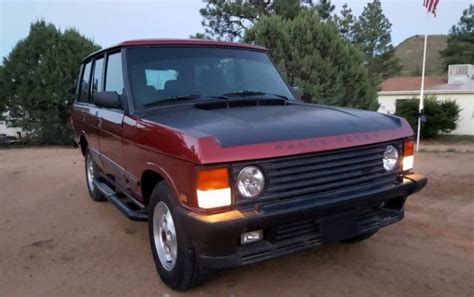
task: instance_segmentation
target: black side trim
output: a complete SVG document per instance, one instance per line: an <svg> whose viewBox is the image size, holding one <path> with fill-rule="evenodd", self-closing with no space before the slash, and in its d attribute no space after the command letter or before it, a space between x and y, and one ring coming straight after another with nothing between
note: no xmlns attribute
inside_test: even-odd
<svg viewBox="0 0 474 297"><path fill-rule="evenodd" d="M144 210L133 210L123 199L118 196L116 192L112 189L104 182L99 181L95 179L94 183L102 194L121 212L129 219L135 221L148 221L148 213Z"/></svg>

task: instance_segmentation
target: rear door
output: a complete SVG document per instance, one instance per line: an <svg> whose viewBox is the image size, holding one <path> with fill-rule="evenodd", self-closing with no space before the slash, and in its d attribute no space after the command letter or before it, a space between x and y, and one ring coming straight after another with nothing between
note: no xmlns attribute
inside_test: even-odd
<svg viewBox="0 0 474 297"><path fill-rule="evenodd" d="M125 184L124 179L124 166L122 140L123 123L124 113L124 109L99 108L98 116L99 120L99 136L101 156L104 168L104 172L122 186ZM96 91L116 91L120 96L124 96L124 84L122 68L122 60L121 51L106 54L103 58L103 64L102 73L104 79L99 82Z"/></svg>
<svg viewBox="0 0 474 297"><path fill-rule="evenodd" d="M84 136L87 140L89 149L93 157L98 165L101 166L101 163L99 159L99 142L97 126L98 126L98 108L92 103L91 90L91 85L93 60L91 59L82 63L78 86L77 98L72 111L72 115L76 137Z"/></svg>

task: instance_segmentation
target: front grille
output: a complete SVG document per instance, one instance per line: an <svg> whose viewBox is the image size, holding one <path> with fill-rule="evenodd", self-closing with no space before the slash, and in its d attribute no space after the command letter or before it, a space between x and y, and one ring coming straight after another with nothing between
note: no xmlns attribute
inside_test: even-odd
<svg viewBox="0 0 474 297"><path fill-rule="evenodd" d="M281 225L277 230L275 234L275 240L277 242L301 236L308 236L313 235L318 238L319 231L319 227L317 223L316 224L316 219L306 219L308 220L299 221Z"/></svg>
<svg viewBox="0 0 474 297"><path fill-rule="evenodd" d="M295 198L314 198L331 193L342 195L356 191L361 188L368 190L395 184L401 175L400 163L392 172L387 172L383 167L383 154L387 145L394 145L402 152L402 140L330 152L262 161L237 165L232 168L235 177L244 166L255 165L263 169L266 179L266 188L258 201L260 202L272 200L285 200ZM252 203L248 200L236 198L236 205Z"/></svg>
<svg viewBox="0 0 474 297"><path fill-rule="evenodd" d="M265 230L265 241L255 243L250 246L242 246L239 251L243 264L248 264L302 250L322 245L319 224L319 217L315 218L305 219L294 221L271 227ZM401 220L404 216L403 211L399 210L381 208L378 204L356 210L357 220L361 233L367 233L394 223Z"/></svg>
<svg viewBox="0 0 474 297"><path fill-rule="evenodd" d="M287 245L296 241L302 241L316 244L319 244L320 237L319 220L318 218L314 218L283 224L277 227L272 240L277 245ZM384 209L381 208L377 205L371 207L357 210L357 219L361 232L367 232L381 228L400 220L403 216L403 212L398 210Z"/></svg>

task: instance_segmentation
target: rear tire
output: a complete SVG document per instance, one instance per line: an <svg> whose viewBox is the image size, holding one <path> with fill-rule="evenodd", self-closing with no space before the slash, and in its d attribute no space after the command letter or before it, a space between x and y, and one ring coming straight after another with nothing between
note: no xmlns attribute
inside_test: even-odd
<svg viewBox="0 0 474 297"><path fill-rule="evenodd" d="M94 183L97 177L97 173L99 172L99 169L92 157L89 148L86 148L85 161L85 174L87 187L90 195L91 199L97 202L102 202L107 200L102 194Z"/></svg>
<svg viewBox="0 0 474 297"><path fill-rule="evenodd" d="M151 195L150 202L148 209L149 213L148 221L149 229L149 236L152 253L159 276L164 283L174 290L179 291L183 291L196 286L206 279L207 273L199 264L192 242L188 237L177 218L176 213L177 201L167 184L162 181L156 185Z"/></svg>
<svg viewBox="0 0 474 297"><path fill-rule="evenodd" d="M348 239L343 240L342 242L345 243L354 243L358 242L363 241L370 238L375 235L378 231L379 230L375 230L373 231L372 231L365 233L359 235Z"/></svg>

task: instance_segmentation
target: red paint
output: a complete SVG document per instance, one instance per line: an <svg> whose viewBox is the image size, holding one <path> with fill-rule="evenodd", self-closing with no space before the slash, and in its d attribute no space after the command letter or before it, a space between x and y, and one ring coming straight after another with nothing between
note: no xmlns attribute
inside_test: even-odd
<svg viewBox="0 0 474 297"><path fill-rule="evenodd" d="M227 166L232 163L247 160L264 159L334 150L383 142L413 136L413 131L403 118L399 129L354 134L266 143L223 148L211 137L198 137L143 119L136 115L120 111L100 108L91 103L75 103L71 111L74 130L75 141L89 146L99 166L106 173L114 176L117 183L129 190L136 199L146 203L142 193L141 182L145 172L154 172L163 178L175 193L175 197L186 197L188 202L184 207L200 212L205 212L197 208L196 195L198 168L205 165ZM265 51L262 47L232 43L196 40L141 40L124 42L117 47L135 46L178 45L184 46L193 45L226 46L246 48Z"/></svg>
<svg viewBox="0 0 474 297"><path fill-rule="evenodd" d="M199 161L204 164L215 163L222 163L270 158L302 154L321 152L346 148L379 143L411 136L413 135L413 131L407 122L403 119L401 127L397 129L362 133L350 134L316 138L284 141L226 148L221 148L213 138L206 138L200 139L200 150Z"/></svg>
<svg viewBox="0 0 474 297"><path fill-rule="evenodd" d="M333 136L320 138L296 140L223 148L212 137L196 138L153 122L144 120L134 115L126 115L123 121L122 138L120 143L115 142L115 154L123 153L123 168L126 172L123 176L130 175L139 181L146 170L154 171L163 177L175 192L177 197L183 194L188 198L190 207L197 207L195 194L197 173L196 165L225 164L247 160L266 159L294 155L320 152L378 143L413 136L413 131L404 119L400 128L392 130ZM111 155L113 150L103 151L101 146L104 142L104 136L100 136L100 144L101 158L105 169L112 165L106 159L115 157ZM143 201L140 184L128 182L124 185L130 189L136 198ZM77 119L78 109L73 112L73 120ZM75 128L76 141L81 132ZM112 170L107 169L107 172L118 174ZM84 133L88 134L88 127Z"/></svg>
<svg viewBox="0 0 474 297"><path fill-rule="evenodd" d="M142 40L136 40L124 41L119 45L123 47L132 46L191 46L207 46L230 47L244 48L263 51L269 51L266 48L256 45L247 44L243 43L225 42L221 41L201 40L195 39L146 39Z"/></svg>
<svg viewBox="0 0 474 297"><path fill-rule="evenodd" d="M264 47L250 44L230 42L218 41L207 40L191 39L144 39L142 40L133 40L125 41L116 45L105 48L95 52L85 58L84 60L101 53L122 48L131 47L161 46L196 46L219 47L227 47L247 49L253 50L264 51L269 51Z"/></svg>

